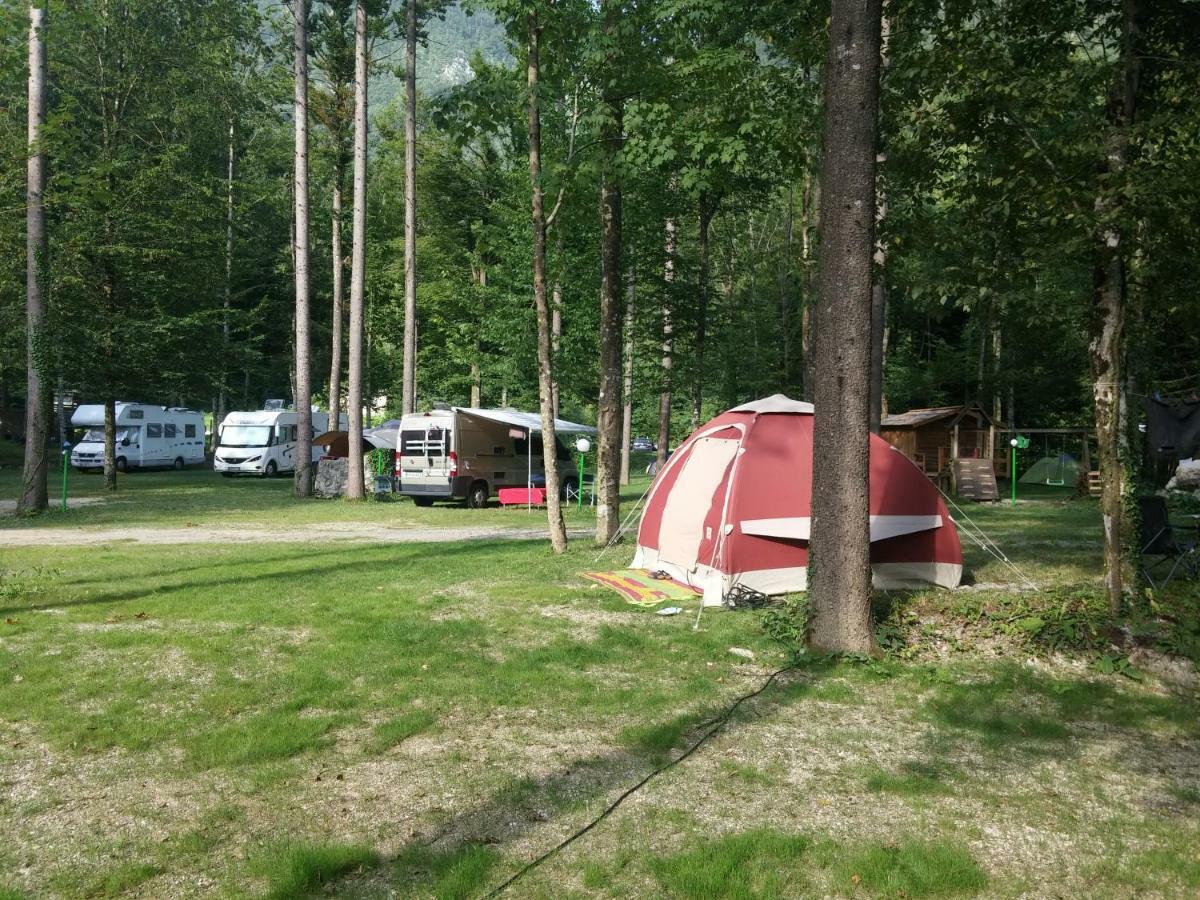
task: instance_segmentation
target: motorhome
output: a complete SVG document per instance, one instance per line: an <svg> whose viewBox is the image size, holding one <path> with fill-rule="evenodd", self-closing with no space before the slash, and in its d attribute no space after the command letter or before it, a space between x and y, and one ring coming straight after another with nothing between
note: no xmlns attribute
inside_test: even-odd
<svg viewBox="0 0 1200 900"><path fill-rule="evenodd" d="M270 408L262 410L230 412L218 427L218 444L214 454L214 469L227 477L242 474L271 477L279 473L294 471L297 442L298 412L279 408ZM326 432L329 418L327 413L312 411L313 437ZM316 462L324 451L320 446L312 448L312 461Z"/></svg>
<svg viewBox="0 0 1200 900"><path fill-rule="evenodd" d="M437 500L460 500L471 508L483 508L493 494L503 487L541 486L545 483L540 415L510 409L450 408L406 415L400 421L394 467L400 493L411 497L418 506L428 506ZM562 496L578 490L578 476L570 467L571 456L560 438L556 442L560 467ZM556 419L556 435L594 433L594 427Z"/></svg>
<svg viewBox="0 0 1200 900"><path fill-rule="evenodd" d="M191 410L128 402L117 402L114 407L116 431L116 469L122 473L132 468L169 467L180 469L187 465L203 463L205 459L205 432L203 414ZM78 406L71 418L71 426L85 430L71 451L71 465L80 470L102 469L104 464L104 407L101 403Z"/></svg>

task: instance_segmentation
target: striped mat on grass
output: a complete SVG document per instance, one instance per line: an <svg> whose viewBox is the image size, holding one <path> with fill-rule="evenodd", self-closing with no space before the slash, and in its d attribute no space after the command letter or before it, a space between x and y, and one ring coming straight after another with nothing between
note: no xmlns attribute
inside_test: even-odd
<svg viewBox="0 0 1200 900"><path fill-rule="evenodd" d="M672 599L676 601L693 599L700 595L700 591L666 578L654 578L649 571L641 569L623 569L610 572L588 572L582 573L584 577L616 591L632 604L643 606L653 606Z"/></svg>

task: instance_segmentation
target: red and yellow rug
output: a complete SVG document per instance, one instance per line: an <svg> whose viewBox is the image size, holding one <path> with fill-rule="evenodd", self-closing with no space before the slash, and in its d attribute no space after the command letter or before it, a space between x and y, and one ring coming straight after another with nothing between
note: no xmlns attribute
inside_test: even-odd
<svg viewBox="0 0 1200 900"><path fill-rule="evenodd" d="M693 599L700 595L701 591L679 583L669 578L655 578L649 571L640 569L624 569L611 572L590 572L582 573L584 577L618 592L629 602L641 606L653 606L669 600L679 601Z"/></svg>

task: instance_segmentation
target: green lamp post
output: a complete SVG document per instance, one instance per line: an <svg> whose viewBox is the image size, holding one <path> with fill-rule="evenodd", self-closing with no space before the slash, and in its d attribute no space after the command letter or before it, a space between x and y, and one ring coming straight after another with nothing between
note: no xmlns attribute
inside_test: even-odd
<svg viewBox="0 0 1200 900"><path fill-rule="evenodd" d="M1014 437L1010 440L1011 454L1011 503L1014 508L1016 499L1017 469L1017 455L1016 451L1019 449L1028 449L1030 441L1028 437L1019 435Z"/></svg>

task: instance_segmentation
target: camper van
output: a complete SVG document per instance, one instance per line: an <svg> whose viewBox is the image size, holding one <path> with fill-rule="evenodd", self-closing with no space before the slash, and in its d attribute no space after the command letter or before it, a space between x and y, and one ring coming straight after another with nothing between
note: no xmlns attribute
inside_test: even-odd
<svg viewBox="0 0 1200 900"><path fill-rule="evenodd" d="M282 472L294 471L294 453L296 448L298 416L297 411L274 408L255 411L230 412L218 427L218 445L214 453L214 470L227 477L242 474L270 477ZM325 433L328 425L328 415L322 412L312 411L313 436ZM317 461L323 452L321 447L312 447L312 461Z"/></svg>
<svg viewBox="0 0 1200 900"><path fill-rule="evenodd" d="M544 486L543 451L538 413L456 407L406 415L400 421L394 469L400 493L411 497L418 506L429 506L436 500L460 500L471 508L482 508L501 487ZM562 481L562 495L578 490L578 477L570 467L571 457L561 438L556 443ZM595 433L593 427L556 419L557 434Z"/></svg>
<svg viewBox="0 0 1200 900"><path fill-rule="evenodd" d="M118 401L115 405L116 445L116 469L122 473L132 468L169 467L180 469L187 465L202 463L205 458L205 432L203 415L192 410ZM102 469L104 464L104 406L100 404L80 405L72 415L71 425L86 430L71 452L71 465L80 471Z"/></svg>

